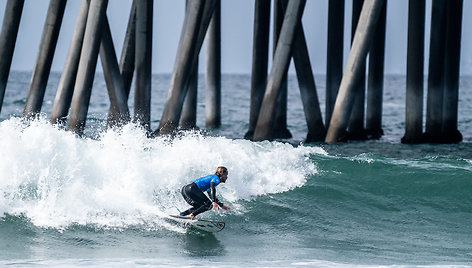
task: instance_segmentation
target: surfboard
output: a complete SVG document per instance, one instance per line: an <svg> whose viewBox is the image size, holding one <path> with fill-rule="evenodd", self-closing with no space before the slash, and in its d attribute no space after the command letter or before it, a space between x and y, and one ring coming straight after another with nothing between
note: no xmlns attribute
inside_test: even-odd
<svg viewBox="0 0 472 268"><path fill-rule="evenodd" d="M175 221L183 224L187 226L192 227L196 229L208 232L218 232L222 230L225 226L225 222L216 221L201 219L192 218L181 216L173 215L169 215L171 219Z"/></svg>

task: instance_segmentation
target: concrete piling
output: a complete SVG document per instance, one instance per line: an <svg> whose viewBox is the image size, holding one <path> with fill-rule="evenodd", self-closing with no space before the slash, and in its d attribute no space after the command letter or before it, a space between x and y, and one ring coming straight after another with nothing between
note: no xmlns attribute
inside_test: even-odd
<svg viewBox="0 0 472 268"><path fill-rule="evenodd" d="M201 0L197 1L187 1L187 4L185 18L182 29L180 39L169 90L161 121L156 133L163 134L163 133L170 134L178 127L178 123L180 119L181 111L188 88L188 80L191 72L193 61L193 54L196 46L198 35L199 25L203 12L205 3Z"/></svg>
<svg viewBox="0 0 472 268"><path fill-rule="evenodd" d="M189 78L187 93L185 97L182 109L180 120L180 128L184 130L188 130L196 128L197 112L198 83L198 59L197 61L192 69L190 80Z"/></svg>
<svg viewBox="0 0 472 268"><path fill-rule="evenodd" d="M369 138L378 139L383 135L382 122L383 91L384 73L385 45L386 12L387 5L387 1L385 1L378 21L374 38L369 54L368 84L367 91L366 127L366 132Z"/></svg>
<svg viewBox="0 0 472 268"><path fill-rule="evenodd" d="M267 87L262 106L262 109L272 109L271 105L268 101L264 107L264 101L267 101L267 90L279 91L278 96L274 100L276 106L283 106L285 93L286 87L286 74L290 58L293 57L297 74L302 101L309 131L306 140L307 142L322 141L325 136L325 130L317 96L315 83L309 58L303 27L301 23L301 17L305 3L300 3L301 5L295 8L301 8L299 21L294 24L289 23L295 23L286 17L284 19L283 25L288 25L284 30L294 31L290 34L286 32L280 36L279 43L289 43L288 50L279 51L277 46L275 55L281 60L286 69L275 74L271 71L268 86L271 81L276 81L271 88ZM286 126L286 123L277 125L282 115L286 119L286 107L279 110L274 110L271 115L274 125L260 132L267 131L269 139L280 138L280 137L287 138L287 136L281 136L277 129L277 127ZM279 1L279 6L282 15L287 12L288 6L288 1ZM257 134L252 139L258 139ZM259 120L256 129L259 127ZM274 65L279 64L274 62ZM295 27L294 29L289 27Z"/></svg>
<svg viewBox="0 0 472 268"><path fill-rule="evenodd" d="M127 103L127 98L122 77L120 71L110 30L108 19L105 17L103 24L102 37L99 54L101 59L105 79L107 86L108 93L110 101L110 108L107 121L108 126L120 125L129 121L129 109Z"/></svg>
<svg viewBox="0 0 472 268"><path fill-rule="evenodd" d="M272 134L274 138L278 138L287 139L293 137L287 127L287 103L288 93L287 74L284 74L281 86L280 94L277 101L276 110L276 115L275 126ZM275 57L278 42L284 19L284 15L287 5L287 1L279 0L274 0L274 14L273 18L274 22L273 33L273 57Z"/></svg>
<svg viewBox="0 0 472 268"><path fill-rule="evenodd" d="M402 143L419 143L423 141L423 107L424 83L424 44L425 22L425 0L409 0L408 27L407 66L406 82L405 127L405 133L402 139L401 138Z"/></svg>
<svg viewBox="0 0 472 268"><path fill-rule="evenodd" d="M252 139L254 134L265 90L267 80L268 64L269 31L270 23L270 12L271 0L255 0L255 7L254 21L253 44L252 65L251 80L251 94L249 126L248 130L244 137L247 139Z"/></svg>
<svg viewBox="0 0 472 268"><path fill-rule="evenodd" d="M187 91L182 108L180 119L180 129L184 130L188 130L196 128L197 110L198 86L198 72L199 68L198 67L199 61L197 56L196 62L192 68L192 72L189 79L187 87L188 87ZM186 0L186 8L188 8L190 0ZM210 20L209 31L211 26L211 22ZM209 32L206 34L209 35ZM208 63L207 66L208 69Z"/></svg>
<svg viewBox="0 0 472 268"><path fill-rule="evenodd" d="M328 41L326 75L326 106L324 123L322 117L303 26L300 20L307 0L274 0L273 31L273 59L269 77L268 68L271 0L255 0L253 49L249 125L245 138L257 141L290 138L291 134L287 127L287 71L293 58L308 130L306 142L324 141L329 143L354 139L378 138L383 134L382 117L386 16L387 0L353 0L351 51L343 73L343 44L345 0L330 0L328 10ZM70 46L55 98L50 118L51 123L65 125L69 109L68 129L82 135L84 131L98 56L100 55L110 101L108 126L120 125L130 120L130 112L127 104L133 79L135 84L133 121L138 123L151 134L151 110L152 42L153 0L133 0L119 64L106 14L108 0L82 0ZM459 89L463 0L432 0L432 5L425 129L423 134L424 61L425 0L409 0L408 40L405 109L405 132L401 143L453 143L462 141L462 135L458 128ZM205 112L207 129L221 126L221 0L188 0L185 16L167 98L160 122L154 134L170 134L179 129L196 128L198 85L198 58L204 39L206 39L206 94ZM51 66L67 0L50 0L40 46L23 112L24 118L34 118L41 110ZM2 106L24 4L25 0L7 0L0 39L0 112ZM369 52L368 82L366 91L366 59Z"/></svg>
<svg viewBox="0 0 472 268"><path fill-rule="evenodd" d="M187 9L184 23L179 43L179 47L174 65L174 70L171 79L168 95L159 126L156 132L162 134L169 134L173 132L177 129L185 96L187 92L187 86L192 69L200 51L206 31L215 7L215 0L196 0L191 1Z"/></svg>
<svg viewBox="0 0 472 268"><path fill-rule="evenodd" d="M38 54L26 100L23 113L23 117L33 117L39 113L41 109L53 58L60 29L66 4L66 0L51 0L49 6L41 40Z"/></svg>
<svg viewBox="0 0 472 268"><path fill-rule="evenodd" d="M343 57L343 47L344 25L344 14L345 0L329 0L328 17L328 26L327 49L326 85L325 112L325 121L326 125L329 125L339 87L342 79Z"/></svg>
<svg viewBox="0 0 472 268"><path fill-rule="evenodd" d="M0 36L0 105L0 113L2 106L4 97L12 61L14 51L21 17L24 5L24 0L8 0L5 8L5 12L1 31Z"/></svg>
<svg viewBox="0 0 472 268"><path fill-rule="evenodd" d="M205 105L206 128L218 128L221 124L221 0L216 0L214 12L209 25L206 37L206 82Z"/></svg>
<svg viewBox="0 0 472 268"><path fill-rule="evenodd" d="M432 5L432 15L430 49L430 61L428 79L428 86L426 124L425 137L427 142L438 143L450 143L462 141L462 136L457 127L458 98L459 76L462 13L462 1L456 0L452 1L438 0L433 0Z"/></svg>
<svg viewBox="0 0 472 268"><path fill-rule="evenodd" d="M151 90L152 62L152 38L153 4L153 0L136 0L136 32L135 63L135 74L134 117L134 121L142 125L146 130L150 132Z"/></svg>
<svg viewBox="0 0 472 268"><path fill-rule="evenodd" d="M325 137L326 131L324 126L318 99L315 82L310 61L305 35L301 21L300 21L295 33L295 38L292 51L292 55L295 66L303 106L308 129L308 133L305 142L316 142L323 141ZM287 7L285 3L284 7Z"/></svg>
<svg viewBox="0 0 472 268"><path fill-rule="evenodd" d="M365 0L357 27L352 46L341 83L336 101L335 106L326 137L325 142L332 143L344 140L346 136L346 131L354 102L355 90L360 78L363 74L364 69L361 62L364 61L370 48L375 31L376 26L384 1L382 0Z"/></svg>
<svg viewBox="0 0 472 268"><path fill-rule="evenodd" d="M274 132L276 125L277 115L276 111L277 101L283 93L281 88L285 76L287 72L291 57L293 43L294 43L296 30L300 22L306 2L306 0L293 0L288 3L286 13L285 11L284 21L275 53L273 65L271 69L265 92L264 98L262 104L254 135L253 140L257 141L275 138Z"/></svg>
<svg viewBox="0 0 472 268"><path fill-rule="evenodd" d="M308 52L305 35L301 23L300 24L296 34L293 52L293 58L295 65L300 90L308 131L306 142L316 142L323 141L325 137L326 131L324 126L316 90L316 87Z"/></svg>
<svg viewBox="0 0 472 268"><path fill-rule="evenodd" d="M356 80L355 91L354 103L351 114L348 126L348 138L352 140L366 140L367 138L364 126L365 106L365 83L366 63L366 59L360 59L358 63L361 69L359 76ZM352 18L351 33L351 44L353 41L354 37L358 23L360 14L365 0L353 0Z"/></svg>
<svg viewBox="0 0 472 268"><path fill-rule="evenodd" d="M442 118L444 98L444 74L445 68L444 64L446 40L447 22L447 0L432 0L432 7L431 37L430 42L430 57L428 77L427 109L426 118L426 128L425 135L428 142L440 142L442 129Z"/></svg>
<svg viewBox="0 0 472 268"><path fill-rule="evenodd" d="M102 33L103 24L106 16L106 11L108 0L91 0L90 4L89 13L87 19L87 25L84 36L84 40L81 53L76 81L74 89L70 114L68 125L68 130L72 131L82 136L85 126L86 120L91 93L96 67Z"/></svg>
<svg viewBox="0 0 472 268"><path fill-rule="evenodd" d="M135 68L135 58L136 36L136 0L132 1L132 5L129 18L125 37L123 45L122 52L120 60L120 70L124 86L125 94L128 100L133 77Z"/></svg>
<svg viewBox="0 0 472 268"><path fill-rule="evenodd" d="M442 141L440 142L450 143L454 143L462 141L462 135L457 128L458 114L459 86L459 76L460 60L461 42L462 16L463 0L450 0L448 3L447 33L446 48L445 71L445 84L443 110Z"/></svg>
<svg viewBox="0 0 472 268"><path fill-rule="evenodd" d="M65 124L71 103L76 79L83 41L87 19L89 10L90 0L82 0L82 1L77 18L75 27L71 42L62 74L59 83L50 117L50 122L54 124L59 123L57 124L63 125Z"/></svg>
<svg viewBox="0 0 472 268"><path fill-rule="evenodd" d="M136 28L136 0L134 0L131 7L129 19L125 37L123 44L122 53L120 58L119 69L119 73L121 74L121 78L124 95L124 103L126 103L126 108L122 111L126 112L121 116L111 101L108 116L108 125L113 125L115 121L120 124L129 121L129 109L127 105L127 101L129 100L129 96L134 73L135 65ZM116 113L121 119L117 122L114 118Z"/></svg>

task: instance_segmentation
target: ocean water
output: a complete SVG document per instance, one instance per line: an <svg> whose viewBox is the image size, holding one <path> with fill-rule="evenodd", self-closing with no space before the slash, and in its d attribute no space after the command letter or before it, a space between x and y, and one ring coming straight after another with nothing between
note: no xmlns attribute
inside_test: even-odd
<svg viewBox="0 0 472 268"><path fill-rule="evenodd" d="M120 129L104 129L104 122L109 103L103 78L98 74L94 85L85 139L47 123L60 75L56 73L51 75L43 107L43 114L35 121L25 122L21 116L31 74L26 72L12 72L0 118L0 266L19 267L187 267L191 266L232 267L470 267L472 263L472 89L471 78L461 78L459 128L464 137L463 143L444 145L431 144L407 145L399 143L404 131L404 105L405 77L388 75L385 81L383 123L385 135L379 140L338 144L303 144L306 128L295 76L289 78L288 126L294 138L286 141L253 142L242 139L248 127L250 77L246 75L223 75L223 127L215 130L204 129L204 95L200 92L197 124L203 129L184 133L173 139L162 137L149 139L137 125L129 124ZM166 216L188 207L180 195L180 188L192 179L211 173L221 164L229 168L228 182L218 186L218 195L223 202L233 208L229 211L207 212L198 217L226 221L226 228L218 233L210 234L186 228L167 220ZM169 84L170 75L155 75L153 79L152 128L157 127ZM320 102L324 104L324 77L317 77Z"/></svg>

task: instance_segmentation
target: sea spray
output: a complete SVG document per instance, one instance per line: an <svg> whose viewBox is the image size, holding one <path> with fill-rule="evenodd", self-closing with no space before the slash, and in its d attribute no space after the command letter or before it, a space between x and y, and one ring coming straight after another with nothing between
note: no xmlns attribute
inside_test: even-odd
<svg viewBox="0 0 472 268"><path fill-rule="evenodd" d="M233 203L243 199L247 200L261 195L283 192L304 185L308 176L317 172L317 167L309 158L309 154L326 154L321 148L315 147L294 146L277 142L264 142L256 143L244 140L234 140L221 137L209 137L196 132L191 132L172 139L168 137L148 138L140 127L130 124L120 129L111 129L99 135L96 139L80 138L74 134L51 125L42 119L24 123L21 119L11 118L0 123L0 156L0 214L24 215L35 225L43 227L63 228L72 224L118 227L161 224L163 216L175 211L174 206L183 208L187 206L180 195L180 188L193 179L214 172L217 166L223 165L229 168L229 181L217 188L225 202Z"/></svg>

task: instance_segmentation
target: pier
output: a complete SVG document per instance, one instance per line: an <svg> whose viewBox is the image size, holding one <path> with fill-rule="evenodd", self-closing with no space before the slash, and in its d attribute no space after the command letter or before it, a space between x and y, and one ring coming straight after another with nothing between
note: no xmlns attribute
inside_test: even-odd
<svg viewBox="0 0 472 268"><path fill-rule="evenodd" d="M331 143L357 140L378 139L383 135L382 118L386 31L388 9L387 0L352 0L351 42L347 63L343 63L346 0L328 0L327 15L326 88L325 111L321 111L315 78L306 39L311 33L305 30L301 17L312 15L305 12L306 0L254 0L254 14L243 14L253 22L251 83L247 85L247 93L250 98L248 128L245 138L255 141L291 138L291 133L287 126L287 75L291 60L294 65L307 127L306 142L322 142ZM131 122L139 123L151 136L171 134L181 129L196 129L197 94L205 94L205 128L219 128L225 119L221 117L221 24L224 18L221 12L221 0L186 0L185 14L168 90L164 107L157 129L151 129L151 113L152 83L153 10L158 1L148 0L134 0L130 8L125 37L121 52L116 52L107 14L108 0L82 0L66 59L50 116L50 121L80 135L84 132L97 63L100 58L107 87L110 104L107 126L118 126ZM463 0L432 0L430 40L425 39L426 7L425 0L408 0L408 33L405 73L406 79L405 98L405 131L401 143L456 143L462 141L462 135L458 129L458 114L460 62ZM26 94L23 115L26 119L35 118L40 112L63 18L67 5L67 0L50 0L47 14L43 21L44 25L30 84ZM14 55L20 21L29 19L22 17L23 7L29 3L23 0L7 0L0 35L0 112ZM205 72L205 92L197 92L198 72ZM206 70L198 70L198 61L200 53L205 53ZM273 32L273 48L270 56L269 32ZM429 62L428 75L424 76L425 62ZM425 55L425 42L429 42L429 55ZM131 98L135 108L131 112L128 104ZM134 96L129 96L134 85Z"/></svg>

